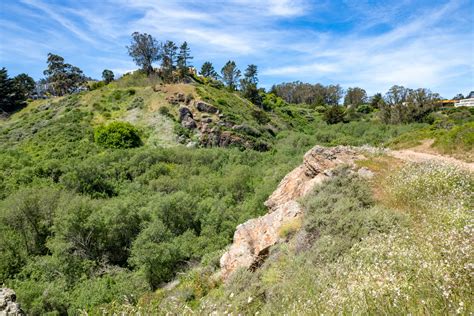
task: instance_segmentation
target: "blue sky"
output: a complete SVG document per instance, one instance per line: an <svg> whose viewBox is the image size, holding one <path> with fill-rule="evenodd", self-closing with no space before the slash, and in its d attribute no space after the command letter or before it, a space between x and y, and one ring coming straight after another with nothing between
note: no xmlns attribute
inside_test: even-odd
<svg viewBox="0 0 474 316"><path fill-rule="evenodd" d="M186 40L190 45L194 57L193 64L199 68L204 61L212 61L218 71L228 59L233 59L242 70L250 63L258 64L261 85L268 88L275 83L299 80L304 82L330 84L340 83L344 88L356 86L364 87L370 94L387 91L391 85L400 84L410 88L427 87L445 97L451 97L460 92L465 94L474 89L474 0L436 1L352 1L258 0L201 1L187 0L166 1L152 0L0 0L0 67L6 67L11 76L25 72L37 79L41 79L48 51L61 55L70 63L79 67L89 76L99 79L103 68L111 69L117 73L123 73L136 68L124 47L129 44L131 32L137 31L150 33L160 41L171 40L180 43Z"/></svg>

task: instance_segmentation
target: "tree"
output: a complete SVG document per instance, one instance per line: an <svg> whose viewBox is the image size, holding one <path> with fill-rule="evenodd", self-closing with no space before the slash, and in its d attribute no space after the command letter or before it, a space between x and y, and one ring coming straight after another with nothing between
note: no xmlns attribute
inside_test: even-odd
<svg viewBox="0 0 474 316"><path fill-rule="evenodd" d="M244 97L251 101L253 103L259 106L262 104L262 98L259 93L257 87L258 80L257 73L257 66L252 64L247 66L247 68L244 74L244 78L240 81Z"/></svg>
<svg viewBox="0 0 474 316"><path fill-rule="evenodd" d="M351 105L355 107L356 107L365 103L366 103L367 99L367 94L365 90L361 88L357 87L353 87L355 88L348 88L344 100L344 106L347 106Z"/></svg>
<svg viewBox="0 0 474 316"><path fill-rule="evenodd" d="M9 112L13 111L15 107L14 97L13 84L12 79L8 78L8 74L6 69L2 68L1 70L0 68L0 110L8 113Z"/></svg>
<svg viewBox="0 0 474 316"><path fill-rule="evenodd" d="M338 105L340 100L342 97L343 93L343 89L337 84L338 85L330 85L326 87L325 103L328 105Z"/></svg>
<svg viewBox="0 0 474 316"><path fill-rule="evenodd" d="M162 51L161 55L162 63L163 79L168 82L172 81L172 74L176 60L176 57L178 48L175 44L174 42L168 40L162 47Z"/></svg>
<svg viewBox="0 0 474 316"><path fill-rule="evenodd" d="M177 61L177 65L180 70L182 78L188 72L188 68L190 65L189 61L194 58L190 55L190 49L186 41L180 46Z"/></svg>
<svg viewBox="0 0 474 316"><path fill-rule="evenodd" d="M236 90L239 79L241 74L240 70L238 70L235 62L229 60L224 66L221 70L222 78L223 82L225 83L229 90L234 91Z"/></svg>
<svg viewBox="0 0 474 316"><path fill-rule="evenodd" d="M381 93L376 93L376 94L372 96L370 100L370 104L372 108L380 108L382 104L384 101L383 97Z"/></svg>
<svg viewBox="0 0 474 316"><path fill-rule="evenodd" d="M459 93L451 99L455 100L459 100L464 99L464 95L461 93Z"/></svg>
<svg viewBox="0 0 474 316"><path fill-rule="evenodd" d="M53 54L49 52L47 61L48 67L43 73L46 75L46 78L50 92L54 95L59 96L75 92L86 82L86 78L83 74L82 70L77 67L67 63L64 63L64 58L58 55Z"/></svg>
<svg viewBox="0 0 474 316"><path fill-rule="evenodd" d="M391 106L400 105L406 102L408 94L409 94L410 90L402 86L394 85L389 90L386 94L385 96L385 100L387 104Z"/></svg>
<svg viewBox="0 0 474 316"><path fill-rule="evenodd" d="M13 112L21 108L26 104L26 100L31 96L35 88L35 82L31 77L24 73L20 74L13 78L9 78L7 71L4 67L0 71L0 110L8 113Z"/></svg>
<svg viewBox="0 0 474 316"><path fill-rule="evenodd" d="M105 83L107 84L113 81L114 79L114 75L113 71L106 69L102 72L102 77Z"/></svg>
<svg viewBox="0 0 474 316"><path fill-rule="evenodd" d="M158 42L149 34L145 33L134 32L131 36L132 36L131 46L127 46L128 53L133 59L138 66L149 75L153 72L152 63L160 59L160 46Z"/></svg>
<svg viewBox="0 0 474 316"><path fill-rule="evenodd" d="M211 62L205 61L207 62L204 62L201 68L200 74L205 77L208 78L210 78L216 80L218 79L218 75L214 68L213 64Z"/></svg>
<svg viewBox="0 0 474 316"><path fill-rule="evenodd" d="M244 76L244 80L248 83L256 85L258 84L258 80L257 73L258 73L257 66L253 64L250 64L245 71Z"/></svg>

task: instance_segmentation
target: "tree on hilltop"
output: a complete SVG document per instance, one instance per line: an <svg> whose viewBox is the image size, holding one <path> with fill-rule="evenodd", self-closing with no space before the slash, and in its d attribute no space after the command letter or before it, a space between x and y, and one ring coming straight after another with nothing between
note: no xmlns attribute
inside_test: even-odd
<svg viewBox="0 0 474 316"><path fill-rule="evenodd" d="M200 71L201 76L203 76L207 78L211 78L212 79L217 80L219 75L216 72L212 63L208 61L207 61L203 63L203 64Z"/></svg>
<svg viewBox="0 0 474 316"><path fill-rule="evenodd" d="M134 32L132 36L131 46L127 46L128 53L133 59L138 66L149 75L153 72L152 63L160 59L160 46L158 42L150 34L144 33Z"/></svg>
<svg viewBox="0 0 474 316"><path fill-rule="evenodd" d="M114 79L114 75L113 71L106 69L102 71L102 77L105 83L107 84L113 81Z"/></svg>
<svg viewBox="0 0 474 316"><path fill-rule="evenodd" d="M258 74L257 66L253 64L249 65L245 71L244 78L240 82L243 95L246 98L256 105L260 106L262 102L262 99L258 91L257 86L258 81L257 72Z"/></svg>
<svg viewBox="0 0 474 316"><path fill-rule="evenodd" d="M162 72L163 78L164 80L168 82L172 81L173 71L175 67L176 58L177 56L177 52L178 48L174 42L167 40L163 46L162 44L162 50L161 55L162 65L161 63L163 74Z"/></svg>
<svg viewBox="0 0 474 316"><path fill-rule="evenodd" d="M180 71L181 77L185 77L183 76L188 73L188 67L192 66L191 65L190 62L193 58L190 53L190 49L186 41L179 47L179 51L177 59L177 64L178 68Z"/></svg>
<svg viewBox="0 0 474 316"><path fill-rule="evenodd" d="M49 67L43 72L46 77L47 82L49 87L49 92L57 96L61 96L67 94L72 93L76 91L86 82L86 78L80 68L64 62L64 58L58 55L48 53L47 63Z"/></svg>
<svg viewBox="0 0 474 316"><path fill-rule="evenodd" d="M230 91L235 91L237 87L241 73L240 71L237 67L235 62L229 60L224 66L221 70L222 78L223 81Z"/></svg>
<svg viewBox="0 0 474 316"><path fill-rule="evenodd" d="M26 100L30 97L33 92L35 88L35 83L33 79L26 74L22 73L13 78L9 78L7 71L4 67L0 71L0 113L3 112L10 113L20 109L26 104Z"/></svg>

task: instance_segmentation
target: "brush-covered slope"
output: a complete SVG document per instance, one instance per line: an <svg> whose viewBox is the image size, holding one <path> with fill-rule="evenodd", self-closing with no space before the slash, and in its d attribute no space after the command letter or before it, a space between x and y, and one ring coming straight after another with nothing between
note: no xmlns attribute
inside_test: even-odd
<svg viewBox="0 0 474 316"><path fill-rule="evenodd" d="M314 145L385 145L395 141L397 146L405 146L405 135L425 133L448 144L450 139L472 149L468 131L473 117L469 111L441 114L451 122L451 116L462 114L459 125L455 120L453 129L445 129L439 122L401 125L388 125L378 122L377 113L362 114L344 123L329 125L324 122L323 115L306 105L288 105L270 93L264 95L264 109L257 107L235 93L208 84L196 82L168 85L135 72L98 89L63 97L32 101L27 107L7 118L0 118L0 283L15 290L18 303L30 315L95 313L101 314L102 310L134 313L145 309L152 315L158 310L182 313L189 308L199 311L225 310L228 303L244 313L268 311L275 300L296 302L296 294L285 299L275 288L282 282L272 276L283 273L290 278L291 267L263 268L264 274L242 274L242 282L233 281L235 288L223 286L213 277L224 249L230 244L237 226L266 212L264 202L276 188L279 181L298 164L306 151ZM180 279L180 285L170 291L167 282ZM200 305L200 299L205 297L216 307ZM233 301L227 301L227 296L241 294ZM314 266L304 266L305 272L312 273ZM296 289L303 284L283 283ZM287 305L281 305L280 311L291 310ZM302 257L289 253L289 260ZM252 286L243 280L256 280ZM299 269L294 274L303 275ZM308 293L315 293L309 286Z"/></svg>

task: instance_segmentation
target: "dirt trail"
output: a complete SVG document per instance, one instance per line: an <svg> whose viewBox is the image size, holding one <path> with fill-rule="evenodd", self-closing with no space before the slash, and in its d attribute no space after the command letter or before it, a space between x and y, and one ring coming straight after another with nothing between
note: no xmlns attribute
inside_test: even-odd
<svg viewBox="0 0 474 316"><path fill-rule="evenodd" d="M470 163L459 160L455 158L438 154L431 148L432 140L427 140L421 145L410 149L398 150L391 150L387 152L387 154L398 159L405 160L403 161L418 162L435 161L454 165L460 168L474 172L474 163Z"/></svg>

